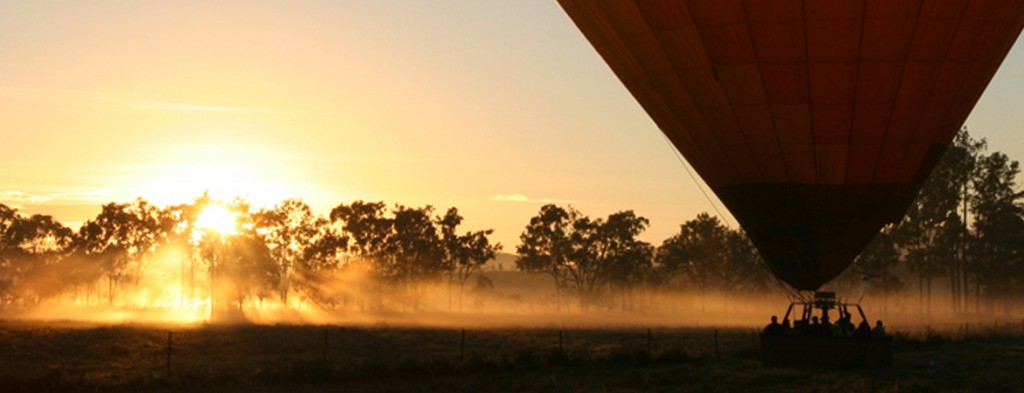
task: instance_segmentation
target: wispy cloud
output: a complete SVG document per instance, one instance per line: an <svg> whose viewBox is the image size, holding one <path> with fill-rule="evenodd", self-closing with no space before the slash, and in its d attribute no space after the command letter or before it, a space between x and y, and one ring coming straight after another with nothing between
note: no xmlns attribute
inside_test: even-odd
<svg viewBox="0 0 1024 393"><path fill-rule="evenodd" d="M0 191L0 202L15 208L22 208L32 205L53 205L86 204L101 203L114 195L111 192L98 190L61 193L37 194L14 190Z"/></svg>
<svg viewBox="0 0 1024 393"><path fill-rule="evenodd" d="M31 101L70 105L97 105L153 111L176 112L211 112L234 113L274 113L278 111L263 108L239 106L210 105L194 103L171 102L112 95L86 91L73 90L25 88L6 86L0 86L0 97L25 101Z"/></svg>
<svg viewBox="0 0 1024 393"><path fill-rule="evenodd" d="M48 196L31 194L19 191L0 191L0 203L10 204L16 207L26 204L43 204L53 199Z"/></svg>
<svg viewBox="0 0 1024 393"><path fill-rule="evenodd" d="M187 103L168 102L107 96L96 96L91 99L113 105L117 105L136 108L136 109L147 110L171 112L212 112L235 113L270 113L274 111L259 108L236 106L222 106Z"/></svg>
<svg viewBox="0 0 1024 393"><path fill-rule="evenodd" d="M508 194L502 195L498 194L489 196L488 200L502 202L524 203L547 204L569 204L574 202L570 200L543 198L532 198L520 193L515 193L513 194Z"/></svg>

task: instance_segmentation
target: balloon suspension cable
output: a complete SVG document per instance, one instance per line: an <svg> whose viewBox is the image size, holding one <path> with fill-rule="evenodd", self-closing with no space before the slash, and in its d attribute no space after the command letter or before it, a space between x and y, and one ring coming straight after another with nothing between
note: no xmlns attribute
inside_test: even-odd
<svg viewBox="0 0 1024 393"><path fill-rule="evenodd" d="M803 302L809 299L802 295L800 291L793 288L787 284L773 275L770 277L772 277L777 284L791 301L792 302Z"/></svg>
<svg viewBox="0 0 1024 393"><path fill-rule="evenodd" d="M863 303L863 300L867 292L868 288L869 287L865 287L862 291L858 299L857 304L859 304Z"/></svg>
<svg viewBox="0 0 1024 393"><path fill-rule="evenodd" d="M860 304L870 288L870 281L882 278L882 275L868 272L863 270L858 270L853 272L860 275L861 275L862 288L860 296L857 303Z"/></svg>
<svg viewBox="0 0 1024 393"><path fill-rule="evenodd" d="M857 304L861 304L862 303L865 296L870 288L870 284L864 284L862 287L861 293L858 299Z"/></svg>
<svg viewBox="0 0 1024 393"><path fill-rule="evenodd" d="M731 229L733 228L732 224L729 221L722 213L696 178L682 154L678 151L664 132L661 133L669 148L673 151L673 152L688 174L705 198L715 211L718 217L720 217L727 227Z"/></svg>
<svg viewBox="0 0 1024 393"><path fill-rule="evenodd" d="M798 290L787 287L791 299L795 299L797 302L804 303L810 302L814 299L814 295L817 291L810 291ZM809 295L805 295L806 292L809 292Z"/></svg>

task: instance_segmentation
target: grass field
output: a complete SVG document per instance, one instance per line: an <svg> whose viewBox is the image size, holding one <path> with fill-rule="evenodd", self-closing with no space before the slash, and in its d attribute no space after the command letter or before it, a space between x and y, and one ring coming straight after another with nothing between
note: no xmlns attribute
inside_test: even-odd
<svg viewBox="0 0 1024 393"><path fill-rule="evenodd" d="M0 392L69 391L241 391L268 392L289 391L402 392L436 391L455 392L499 391L503 392L764 391L810 392L853 391L916 392L942 391L959 392L1024 391L1024 343L1019 326L977 332L969 336L897 335L894 369L842 371L814 369L767 368L760 366L756 334L750 329L678 328L652 328L649 341L646 327L560 329L556 327L465 329L453 329L376 326L345 327L335 326L246 325L234 326L201 325L192 327L129 324L102 326L63 322L0 321ZM172 333L170 374L166 373L168 332Z"/></svg>

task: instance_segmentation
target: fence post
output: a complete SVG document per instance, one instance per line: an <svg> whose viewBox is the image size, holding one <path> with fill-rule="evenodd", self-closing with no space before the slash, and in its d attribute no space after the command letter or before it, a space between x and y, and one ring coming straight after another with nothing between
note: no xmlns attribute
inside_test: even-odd
<svg viewBox="0 0 1024 393"><path fill-rule="evenodd" d="M325 364L328 362L328 334L329 330L325 327L323 331L323 360Z"/></svg>
<svg viewBox="0 0 1024 393"><path fill-rule="evenodd" d="M648 356L652 356L652 342L651 329L647 327L647 352Z"/></svg>
<svg viewBox="0 0 1024 393"><path fill-rule="evenodd" d="M564 355L563 342L563 333L561 329L558 332L558 345L559 353L560 355Z"/></svg>
<svg viewBox="0 0 1024 393"><path fill-rule="evenodd" d="M465 349L465 345L466 331L464 328L461 330L460 349L460 362L464 362Z"/></svg>
<svg viewBox="0 0 1024 393"><path fill-rule="evenodd" d="M714 329L714 345L715 357L720 359L721 355L719 345L719 333L718 328Z"/></svg>

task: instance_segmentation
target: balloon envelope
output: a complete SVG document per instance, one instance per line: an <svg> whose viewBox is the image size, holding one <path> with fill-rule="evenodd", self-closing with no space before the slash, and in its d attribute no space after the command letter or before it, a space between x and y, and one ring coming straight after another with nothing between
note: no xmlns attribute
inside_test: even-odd
<svg viewBox="0 0 1024 393"><path fill-rule="evenodd" d="M559 0L563 8L644 109L736 217L777 277L799 290L814 290L844 271L884 224L900 218L968 115L1024 26L1024 1L988 0L642 0Z"/></svg>

